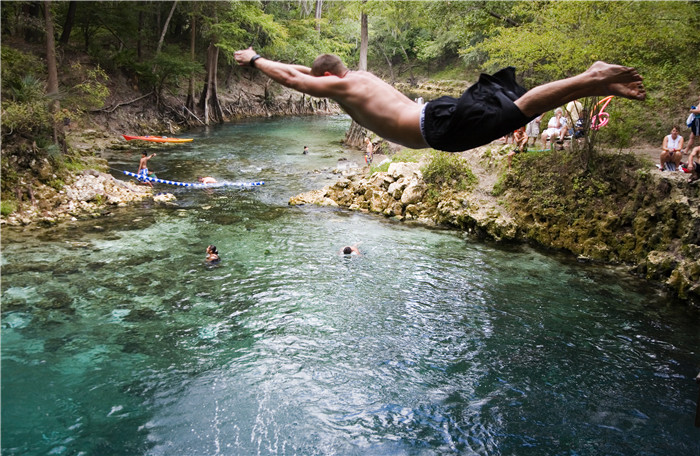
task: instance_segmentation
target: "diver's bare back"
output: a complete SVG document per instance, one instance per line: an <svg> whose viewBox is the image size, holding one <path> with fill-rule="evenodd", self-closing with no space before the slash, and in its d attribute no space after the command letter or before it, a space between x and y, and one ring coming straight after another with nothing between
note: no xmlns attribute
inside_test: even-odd
<svg viewBox="0 0 700 456"><path fill-rule="evenodd" d="M387 83L370 73L362 71L352 71L344 76L345 88L338 96L332 97L356 122L384 138L411 148L423 148L428 147L421 135L420 128L420 118L421 106L414 102Z"/></svg>

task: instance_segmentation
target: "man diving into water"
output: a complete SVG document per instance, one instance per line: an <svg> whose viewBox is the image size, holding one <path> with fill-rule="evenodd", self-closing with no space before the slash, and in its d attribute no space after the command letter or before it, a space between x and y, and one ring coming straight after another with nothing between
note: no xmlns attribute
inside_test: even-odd
<svg viewBox="0 0 700 456"><path fill-rule="evenodd" d="M515 82L515 68L508 67L492 75L482 74L478 82L467 89L459 99L444 96L420 106L379 78L366 71L350 71L336 55L325 54L317 57L311 68L301 65L287 64L262 58L252 49L235 51L235 58L239 65L248 65L258 69L280 84L312 96L333 99L360 125L391 141L412 149L431 148L452 152L461 151L480 146L514 131L542 113L583 97L613 95L636 100L644 100L646 96L641 77L635 69L598 61L577 76L544 84L528 91Z"/></svg>

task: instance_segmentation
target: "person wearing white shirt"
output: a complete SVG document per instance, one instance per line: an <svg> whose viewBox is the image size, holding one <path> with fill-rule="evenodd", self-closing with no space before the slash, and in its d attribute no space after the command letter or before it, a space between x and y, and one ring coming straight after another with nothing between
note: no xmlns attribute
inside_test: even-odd
<svg viewBox="0 0 700 456"><path fill-rule="evenodd" d="M660 167L661 171L668 169L674 171L680 169L680 164L682 156L683 142L683 138L679 133L679 126L673 126L670 134L664 137L662 144L662 151L660 157Z"/></svg>

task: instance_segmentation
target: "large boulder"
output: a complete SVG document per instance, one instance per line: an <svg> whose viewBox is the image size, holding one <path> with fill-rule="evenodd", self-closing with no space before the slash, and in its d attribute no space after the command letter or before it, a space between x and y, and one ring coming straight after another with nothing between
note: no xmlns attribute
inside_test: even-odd
<svg viewBox="0 0 700 456"><path fill-rule="evenodd" d="M410 181L406 187L404 188L400 198L401 203L405 206L414 204L418 203L423 200L423 198L427 190L427 186L423 181L418 179L415 179Z"/></svg>
<svg viewBox="0 0 700 456"><path fill-rule="evenodd" d="M422 179L422 174L420 170L420 164L416 163L409 163L399 162L397 163L391 163L388 169L387 174L396 180L403 178L415 178Z"/></svg>

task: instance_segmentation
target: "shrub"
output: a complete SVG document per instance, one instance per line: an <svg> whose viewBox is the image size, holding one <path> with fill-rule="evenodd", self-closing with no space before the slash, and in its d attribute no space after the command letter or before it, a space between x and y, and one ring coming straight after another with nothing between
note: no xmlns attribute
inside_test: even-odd
<svg viewBox="0 0 700 456"><path fill-rule="evenodd" d="M424 180L429 186L440 190L447 186L459 191L466 190L476 183L477 179L469 167L467 161L457 154L436 151L432 154L431 159L428 164L421 169Z"/></svg>
<svg viewBox="0 0 700 456"><path fill-rule="evenodd" d="M13 101L20 103L26 103L36 101L42 99L44 96L44 82L32 75L27 75L19 79L11 80L7 83L7 91Z"/></svg>
<svg viewBox="0 0 700 456"><path fill-rule="evenodd" d="M20 103L10 101L2 103L2 132L3 136L15 133L27 135L40 132L51 124L51 116L48 109L48 105L42 101L34 101L30 103Z"/></svg>
<svg viewBox="0 0 700 456"><path fill-rule="evenodd" d="M92 68L83 67L80 63L74 63L71 67L71 77L68 83L70 87L64 103L66 107L82 111L103 107L105 99L109 96L109 90L106 85L109 79L104 70L99 66Z"/></svg>
<svg viewBox="0 0 700 456"><path fill-rule="evenodd" d="M23 52L17 49L3 45L1 48L0 60L2 61L1 72L2 85L3 89L11 87L19 81L27 77L30 77L37 80L41 80L44 75L44 66L40 58L32 54ZM43 93L43 82L41 89Z"/></svg>
<svg viewBox="0 0 700 456"><path fill-rule="evenodd" d="M13 211L14 212L17 208L16 202L12 201L4 200L0 203L0 213L4 216L10 215Z"/></svg>

